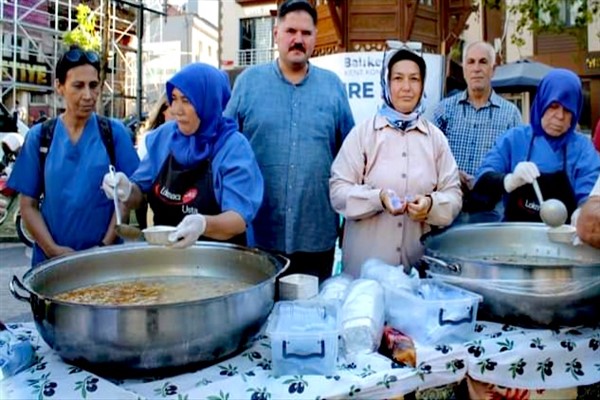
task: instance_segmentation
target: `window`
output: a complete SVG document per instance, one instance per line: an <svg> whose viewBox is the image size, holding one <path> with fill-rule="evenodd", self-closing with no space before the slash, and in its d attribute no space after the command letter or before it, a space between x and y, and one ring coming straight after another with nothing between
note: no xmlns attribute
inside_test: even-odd
<svg viewBox="0 0 600 400"><path fill-rule="evenodd" d="M270 17L258 17L254 18L240 19L240 44L238 61L239 65L252 65L269 61L272 59L273 37L272 31L273 29L274 18Z"/></svg>
<svg viewBox="0 0 600 400"><path fill-rule="evenodd" d="M432 7L434 2L434 0L419 0L419 4L426 6Z"/></svg>
<svg viewBox="0 0 600 400"><path fill-rule="evenodd" d="M557 3L558 9L558 13L557 17L558 21L562 22L566 27L575 25L576 19L582 0L558 0ZM550 13L541 8L539 13L541 21L547 24L551 22L551 18Z"/></svg>

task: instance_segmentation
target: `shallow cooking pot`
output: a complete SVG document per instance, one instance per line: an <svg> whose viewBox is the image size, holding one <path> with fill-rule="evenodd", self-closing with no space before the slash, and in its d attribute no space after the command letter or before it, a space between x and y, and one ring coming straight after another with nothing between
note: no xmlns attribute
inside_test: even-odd
<svg viewBox="0 0 600 400"><path fill-rule="evenodd" d="M49 261L24 275L22 284L15 276L10 285L11 293L18 299L30 303L36 327L46 342L65 360L107 375L141 375L174 372L183 368L216 361L242 349L259 330L268 316L274 303L275 281L278 275L287 268L289 261L283 257L234 245L199 241L195 246L180 251L141 243L94 249ZM241 291L210 299L158 305L132 305L110 306L67 303L52 298L59 293L95 284L140 278L171 277L192 276L235 279L254 285Z"/></svg>
<svg viewBox="0 0 600 400"><path fill-rule="evenodd" d="M577 246L549 241L547 233L548 228L544 224L530 223L490 223L458 226L436 236L428 237L424 242L426 247L423 259L428 267L430 275L481 294L485 298L480 307L479 318L514 324L526 327L546 327L586 325L597 325L600 312L600 250L585 245Z"/></svg>

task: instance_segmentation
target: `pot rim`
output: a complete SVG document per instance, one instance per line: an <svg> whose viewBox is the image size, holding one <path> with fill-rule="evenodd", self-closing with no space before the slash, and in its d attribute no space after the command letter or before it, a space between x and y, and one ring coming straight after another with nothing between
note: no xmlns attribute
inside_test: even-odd
<svg viewBox="0 0 600 400"><path fill-rule="evenodd" d="M274 275L261 282L252 285L246 288L225 295L195 300L143 305L139 304L109 305L80 303L61 300L40 293L32 289L30 284L35 276L61 263L66 259L75 260L85 257L90 254L114 253L137 248L155 248L164 246L150 245L144 242L128 243L109 247L89 249L57 257L43 262L37 266L26 271L21 280L23 288L30 294L30 302L34 296L36 301L50 302L71 307L82 307L103 310L144 309L187 307L191 305L197 305L227 299L235 296L239 296L262 287L277 279L289 267L289 260L283 256L267 252L259 249L246 247L229 243L202 241L198 241L191 247L199 247L232 249L267 257L273 264L281 267ZM167 251L182 251L169 249Z"/></svg>
<svg viewBox="0 0 600 400"><path fill-rule="evenodd" d="M600 262L596 262L592 260L577 260L569 258L564 258L564 260L569 262L569 265L551 265L506 263L489 260L485 260L480 257L471 256L445 252L437 249L431 249L429 246L433 240L441 241L443 236L448 236L452 234L459 234L463 231L473 231L477 229L481 229L486 230L516 228L529 229L533 228L538 229L551 229L542 223L528 222L491 222L489 223L482 223L466 224L450 228L438 235L426 237L423 241L424 250L424 254L436 258L446 261L468 263L483 263L495 267L499 266L509 268L589 268L600 267ZM551 243L556 246L567 246L571 244L557 243ZM450 237L443 239L448 240L456 238ZM590 247L583 244L579 246Z"/></svg>

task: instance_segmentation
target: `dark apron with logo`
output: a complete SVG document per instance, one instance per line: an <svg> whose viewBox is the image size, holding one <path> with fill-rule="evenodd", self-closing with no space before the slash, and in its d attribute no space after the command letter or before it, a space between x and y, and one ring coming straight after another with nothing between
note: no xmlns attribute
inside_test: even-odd
<svg viewBox="0 0 600 400"><path fill-rule="evenodd" d="M544 200L552 199L558 199L564 203L568 212L568 219L566 223L570 223L570 217L577 207L576 197L566 172L567 166L566 146L563 147L563 169L553 173L542 173L537 179ZM532 184L527 184L518 188L509 194L508 201L505 212L505 221L510 222L542 222L541 218L539 214L540 206ZM534 138L533 136L529 146L526 162L530 160Z"/></svg>
<svg viewBox="0 0 600 400"><path fill-rule="evenodd" d="M147 197L148 202L154 214L154 225L177 226L185 216L198 213L212 216L220 214L222 210L216 199L213 188L212 167L210 159L205 159L192 168L186 168L180 165L170 153L152 185ZM245 246L247 234L243 233L225 241ZM202 235L198 240L217 241Z"/></svg>

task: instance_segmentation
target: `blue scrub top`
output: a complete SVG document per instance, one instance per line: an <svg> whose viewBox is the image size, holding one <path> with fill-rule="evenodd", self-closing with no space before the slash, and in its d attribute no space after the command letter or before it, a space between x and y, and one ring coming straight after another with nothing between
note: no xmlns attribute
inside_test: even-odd
<svg viewBox="0 0 600 400"><path fill-rule="evenodd" d="M564 156L566 151L566 172L575 194L578 206L582 205L587 199L600 173L600 158L595 150L591 141L586 137L578 133L569 136L564 145L555 151L543 136L537 136L532 140L533 131L530 126L520 126L511 129L499 137L495 145L487 154L477 174L477 179L488 172L497 172L507 174L513 171L517 164L522 161L526 161L530 145L532 146L530 160L537 165L541 173L551 173L563 170L564 166ZM507 195L503 200L507 201Z"/></svg>
<svg viewBox="0 0 600 400"><path fill-rule="evenodd" d="M211 162L215 197L221 208L222 212L235 211L241 216L249 228L263 200L264 183L262 175L248 140L241 133L237 132L229 137L217 151ZM169 147L174 135L178 135L175 121L168 121L146 136L147 154L141 162L139 167L131 177L144 193L149 191L169 153ZM248 244L252 245L251 232L248 232Z"/></svg>
<svg viewBox="0 0 600 400"><path fill-rule="evenodd" d="M70 247L76 250L84 250L98 245L104 237L114 212L113 201L108 199L101 188L103 177L107 173L110 162L106 148L101 138L96 115L92 114L86 123L82 134L77 143L72 143L62 120L58 119L49 151L46 159L44 175L45 181L44 199L41 205L41 213L52 237L58 245ZM22 194L34 198L39 198L42 191L40 158L39 149L40 145L41 123L30 129L7 185ZM127 129L122 123L111 119L111 124L115 149L116 169L130 176L140 163ZM36 245L32 256L32 267L43 261L47 258L42 250Z"/></svg>

